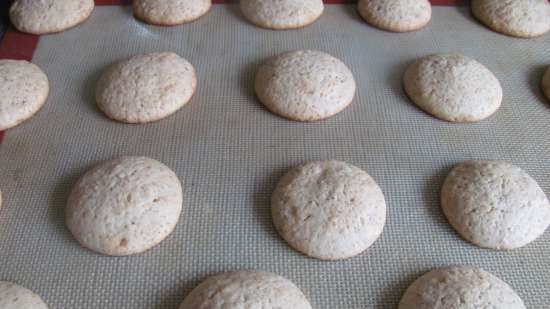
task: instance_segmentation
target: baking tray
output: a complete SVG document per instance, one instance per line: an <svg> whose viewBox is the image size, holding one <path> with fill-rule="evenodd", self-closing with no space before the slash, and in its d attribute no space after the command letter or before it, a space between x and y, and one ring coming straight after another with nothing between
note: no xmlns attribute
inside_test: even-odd
<svg viewBox="0 0 550 309"><path fill-rule="evenodd" d="M302 30L276 32L258 28L246 22L235 4L215 5L209 14L194 23L171 28L149 26L133 19L129 6L98 6L89 21L70 31L38 38L10 31L0 46L0 55L18 58L29 57L47 73L52 89L46 106L30 121L6 133L0 148L0 187L6 200L0 212L0 279L16 282L36 291L53 308L176 309L187 293L203 279L216 272L246 268L275 272L292 280L305 292L316 309L395 308L406 287L421 274L435 267L460 264L480 266L508 282L521 296L528 308L550 308L550 231L527 247L506 253L480 249L462 240L448 225L439 207L439 189L451 166L468 159L502 159L520 166L536 179L549 195L550 105L542 96L539 86L544 67L550 63L550 36L524 40L496 34L474 21L466 7L434 6L433 22L420 32L401 34L388 33L369 26L359 18L353 5L328 5L321 20ZM123 155L144 155L160 160L172 168L185 183L184 212L174 233L164 243L143 255L124 258L103 257L79 246L64 225L64 209L69 189L85 171L99 161ZM378 181L387 199L388 217L383 235L366 253L340 262L322 262L300 255L278 237L271 223L269 199L277 180L293 165L315 159L339 159L363 168ZM352 105L341 114L320 123L290 122L269 112L254 98L253 79L259 64L282 51L310 48L327 52L343 60L355 74L359 90ZM189 105L167 119L148 125L125 125L107 119L96 109L93 94L98 77L110 64L138 53L175 51L195 65L199 78L199 89ZM441 52L457 52L477 59L495 73L504 88L504 104L494 116L482 122L470 124L448 124L424 113L409 101L402 90L401 77L407 65L420 56Z"/></svg>

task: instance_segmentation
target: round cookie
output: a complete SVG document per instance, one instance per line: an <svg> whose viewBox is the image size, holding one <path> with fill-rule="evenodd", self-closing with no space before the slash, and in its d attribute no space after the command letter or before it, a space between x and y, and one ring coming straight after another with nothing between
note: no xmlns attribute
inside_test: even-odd
<svg viewBox="0 0 550 309"><path fill-rule="evenodd" d="M430 2L427 0L359 0L358 5L359 14L370 24L381 29L394 32L405 32L418 30L424 27L430 22L432 11Z"/></svg>
<svg viewBox="0 0 550 309"><path fill-rule="evenodd" d="M255 91L260 101L272 112L288 119L300 121L316 121L330 117L342 111L352 102L355 94L356 84L352 73L346 65L338 59L323 52L307 50L284 53L272 58L260 67L255 80Z"/></svg>
<svg viewBox="0 0 550 309"><path fill-rule="evenodd" d="M543 234L550 224L550 203L542 189L527 173L520 168L504 162L494 161L467 161L453 168L447 177L442 188L441 197L442 208L449 222L460 235L470 242L481 247L502 250L514 249L527 245Z"/></svg>
<svg viewBox="0 0 550 309"><path fill-rule="evenodd" d="M0 97L0 131L14 127L36 114L45 103L49 92L49 84L48 79L44 72L37 66L27 61L5 60L0 60Z"/></svg>
<svg viewBox="0 0 550 309"><path fill-rule="evenodd" d="M10 9L10 18L13 24L19 31L31 34L40 35L64 31L78 25L86 20L91 14L94 8L94 0L16 0L12 5Z"/></svg>
<svg viewBox="0 0 550 309"><path fill-rule="evenodd" d="M203 308L216 309L239 308L251 308L274 309L284 308L301 309L310 309L312 308L305 296L298 287L288 280L280 276L269 273L254 271L240 271L236 272L225 273L211 277L194 289L184 300L179 309L190 309Z"/></svg>
<svg viewBox="0 0 550 309"><path fill-rule="evenodd" d="M511 36L523 38L529 38L539 36L544 34L550 30L550 3L546 0L472 0L472 11L474 16L483 23L495 31Z"/></svg>
<svg viewBox="0 0 550 309"><path fill-rule="evenodd" d="M462 266L457 266L433 270L425 274L416 280L406 291L399 304L399 309L437 309L441 308L450 309L476 309L481 308L504 309L526 309L521 299L509 285L495 276L478 268Z"/></svg>
<svg viewBox="0 0 550 309"><path fill-rule="evenodd" d="M382 233L386 216L386 206L383 193L375 181L364 171L347 163L338 161L315 161L293 168L281 179L272 195L272 215L274 224L280 235L295 249L308 256L324 260L337 260L353 257L363 252L375 242Z"/></svg>
<svg viewBox="0 0 550 309"><path fill-rule="evenodd" d="M405 91L415 104L428 113L440 119L452 122L475 122L487 118L498 110L502 101L503 93L499 82L492 72L475 60L461 55L451 54L439 54L427 56L418 60L407 69L403 78Z"/></svg>
<svg viewBox="0 0 550 309"><path fill-rule="evenodd" d="M243 14L249 21L258 26L277 30L294 29L304 27L314 22L322 15L324 9L323 0L318 0L240 0L240 7Z"/></svg>
<svg viewBox="0 0 550 309"><path fill-rule="evenodd" d="M151 54L139 55L113 65L99 79L96 90L96 99L98 106L108 117L121 122L130 123L146 123L156 121L170 116L190 101L197 87L197 79L194 67L188 61L173 53L153 53Z"/></svg>
<svg viewBox="0 0 550 309"><path fill-rule="evenodd" d="M542 84L542 88L543 92L550 101L550 67L548 67L543 77Z"/></svg>
<svg viewBox="0 0 550 309"><path fill-rule="evenodd" d="M0 309L48 309L48 306L44 302L38 295L31 291L21 286L8 282L0 281Z"/></svg>
<svg viewBox="0 0 550 309"><path fill-rule="evenodd" d="M66 212L66 221L69 229L77 240L85 247L102 254L117 256L123 256L141 253L157 245L173 231L179 219L182 208L182 185L174 172L158 161L144 157L123 157L114 160L103 162L89 171L76 183L69 196Z"/></svg>
<svg viewBox="0 0 550 309"><path fill-rule="evenodd" d="M133 0L133 12L136 17L150 24L164 26L172 26L191 22L196 20L208 12L211 6L211 0Z"/></svg>

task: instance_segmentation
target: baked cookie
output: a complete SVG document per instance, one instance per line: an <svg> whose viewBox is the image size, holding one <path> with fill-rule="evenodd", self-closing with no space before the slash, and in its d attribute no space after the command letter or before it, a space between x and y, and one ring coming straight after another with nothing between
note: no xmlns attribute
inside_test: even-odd
<svg viewBox="0 0 550 309"><path fill-rule="evenodd" d="M475 60L461 55L453 54L439 54L427 56L418 60L407 69L403 78L405 91L415 104L428 113L440 119L452 122L475 122L485 119L497 111L501 104L503 93L499 82L492 72Z"/></svg>
<svg viewBox="0 0 550 309"><path fill-rule="evenodd" d="M336 260L348 258L358 255L371 246L382 233L386 216L386 206L383 193L375 181L364 171L347 163L338 161L315 161L293 168L281 179L272 195L272 215L274 224L279 233L292 247L308 256L324 260Z"/></svg>
<svg viewBox="0 0 550 309"><path fill-rule="evenodd" d="M5 60L0 60L0 131L14 127L33 116L39 111L46 101L49 91L49 84L48 79L44 72L37 66L27 61Z"/></svg>
<svg viewBox="0 0 550 309"><path fill-rule="evenodd" d="M546 0L473 0L471 1L473 15L483 23L495 31L511 36L523 38L529 38L539 36L544 34L550 30L550 3Z"/></svg>
<svg viewBox="0 0 550 309"><path fill-rule="evenodd" d="M543 92L550 101L550 67L548 67L542 81L542 88Z"/></svg>
<svg viewBox="0 0 550 309"><path fill-rule="evenodd" d="M352 73L345 64L335 57L319 51L304 50L284 53L269 60L259 68L255 81L255 91L260 101L272 112L288 119L300 121L316 121L330 117L342 111L352 102L355 94L356 84Z"/></svg>
<svg viewBox="0 0 550 309"><path fill-rule="evenodd" d="M258 26L277 30L294 29L304 27L312 23L322 15L324 9L323 0L240 0L240 7L243 14L249 21Z"/></svg>
<svg viewBox="0 0 550 309"><path fill-rule="evenodd" d="M239 271L235 272L225 273L211 277L194 289L184 300L179 309L191 309L204 308L213 309L246 308L278 309L282 308L303 309L311 309L311 306L305 296L296 285L284 278L277 275L263 272L253 271Z"/></svg>
<svg viewBox="0 0 550 309"><path fill-rule="evenodd" d="M31 291L21 286L8 282L0 281L0 309L48 309L48 306L44 302L38 295Z"/></svg>
<svg viewBox="0 0 550 309"><path fill-rule="evenodd" d="M359 14L370 24L381 29L394 32L405 32L418 30L424 27L430 22L432 11L430 2L427 0L359 0L358 5Z"/></svg>
<svg viewBox="0 0 550 309"><path fill-rule="evenodd" d="M502 309L526 309L521 299L509 285L495 276L478 268L462 266L456 266L433 270L425 274L416 280L406 291L399 305L398 309L479 309L483 308Z"/></svg>
<svg viewBox="0 0 550 309"><path fill-rule="evenodd" d="M85 21L91 14L94 8L94 0L15 0L10 9L10 18L13 24L19 31L31 34L40 35L65 31Z"/></svg>
<svg viewBox="0 0 550 309"><path fill-rule="evenodd" d="M521 169L508 163L497 161L467 161L453 168L447 177L442 188L441 197L442 209L448 220L458 233L472 243L481 247L501 250L518 248L527 245L543 234L550 224L550 204L545 194L534 179Z"/></svg>
<svg viewBox="0 0 550 309"><path fill-rule="evenodd" d="M124 157L101 163L89 171L76 183L69 196L66 212L66 221L69 229L77 240L85 247L102 254L116 256L123 256L141 253L157 245L173 231L179 219L182 208L182 185L174 172L158 161L144 157Z"/></svg>
<svg viewBox="0 0 550 309"><path fill-rule="evenodd" d="M133 11L135 16L147 23L155 25L166 26L172 26L191 22L196 20L208 12L211 6L211 0L133 0Z"/></svg>
<svg viewBox="0 0 550 309"><path fill-rule="evenodd" d="M111 66L101 77L98 82L96 92L96 99L98 106L108 117L121 122L130 123L146 123L156 121L170 116L190 101L197 87L197 79L194 67L188 61L173 53L154 53L150 54L139 55Z"/></svg>

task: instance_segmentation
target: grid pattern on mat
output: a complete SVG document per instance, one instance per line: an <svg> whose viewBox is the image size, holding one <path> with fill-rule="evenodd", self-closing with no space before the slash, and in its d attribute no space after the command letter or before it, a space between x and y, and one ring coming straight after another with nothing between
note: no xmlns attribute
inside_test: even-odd
<svg viewBox="0 0 550 309"><path fill-rule="evenodd" d="M98 7L88 23L65 33L41 37L33 61L45 70L51 81L51 95L45 107L33 120L11 131L0 148L0 184L5 202L0 214L0 280L15 281L39 293L52 308L176 309L186 294L206 276L220 271L250 268L275 272L289 278L302 288L317 309L395 308L405 288L418 276L431 268L453 264L477 265L509 282L530 308L547 309L550 304L550 232L525 248L506 253L479 249L462 241L446 222L439 208L439 187L450 166L467 159L504 159L525 168L549 194L550 106L543 98L538 87L543 68L550 60L550 42L547 37L522 41L491 32L471 19L466 8L435 7L432 25L418 33L390 34L365 25L350 5L329 6L320 21L300 31L276 32L256 28L244 21L235 5L215 6L209 15L193 24L172 28L151 27L134 20L128 6ZM84 171L96 162L122 155L144 155L156 158L174 169L185 183L184 213L173 235L155 249L140 256L125 258L102 257L80 247L64 227L63 212L69 188ZM388 221L382 237L365 253L350 260L331 263L309 259L293 251L277 236L271 224L269 198L277 179L291 166L312 159L340 159L366 169L378 181L388 200ZM279 52L305 48L327 51L346 62L354 73L359 86L355 102L341 114L324 122L307 124L288 121L269 113L254 99L252 83L258 64ZM108 65L134 54L162 50L175 51L194 64L200 77L198 92L190 104L172 117L153 124L139 126L119 124L107 119L95 108L93 96L96 79ZM401 74L413 59L433 52L459 52L479 60L495 73L503 85L505 97L502 108L490 119L476 124L451 124L434 119L412 105L401 90Z"/></svg>

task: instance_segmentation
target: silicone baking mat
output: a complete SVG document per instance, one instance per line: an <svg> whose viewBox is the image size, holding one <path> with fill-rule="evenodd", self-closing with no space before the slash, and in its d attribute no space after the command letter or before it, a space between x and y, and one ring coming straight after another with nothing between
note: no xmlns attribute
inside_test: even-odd
<svg viewBox="0 0 550 309"><path fill-rule="evenodd" d="M446 222L439 205L439 189L450 167L467 159L502 159L521 166L538 181L546 193L550 194L550 104L542 96L539 85L544 67L550 63L550 36L526 40L507 37L490 31L473 20L466 7L434 7L432 23L422 31L397 35L372 28L359 18L353 5L328 5L321 20L302 30L276 32L258 28L244 21L236 5L215 5L210 13L195 23L171 28L149 26L135 20L128 6L98 6L89 21L67 32L35 38L24 35L12 55L22 57L37 44L33 59L49 76L52 92L43 110L30 121L6 133L0 148L0 186L5 201L0 213L0 278L27 286L41 295L51 308L176 309L187 293L207 276L224 270L253 269L275 272L292 280L304 291L316 309L395 308L406 287L421 274L435 267L460 264L480 266L508 282L521 296L528 308L550 309L550 231L529 246L506 253L480 249L463 241ZM160 160L172 168L185 183L184 213L174 233L159 246L140 256L121 258L100 256L79 246L64 225L64 208L69 190L80 175L97 162L123 155L144 155ZM311 159L341 159L367 170L379 183L387 198L388 216L383 236L367 251L358 257L338 262L322 262L302 256L284 243L272 228L269 199L276 182L288 168ZM271 114L254 98L253 81L258 65L272 55L295 49L314 49L327 52L343 60L355 74L358 86L356 98L350 107L330 120L314 123L292 122ZM173 51L188 59L198 69L199 88L191 103L167 119L148 125L123 125L105 118L95 107L93 93L98 76L110 64L138 53ZM400 79L407 65L418 57L437 52L456 52L475 58L496 74L505 90L502 108L488 120L472 124L453 124L437 120L416 108L404 95Z"/></svg>

